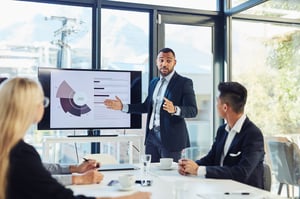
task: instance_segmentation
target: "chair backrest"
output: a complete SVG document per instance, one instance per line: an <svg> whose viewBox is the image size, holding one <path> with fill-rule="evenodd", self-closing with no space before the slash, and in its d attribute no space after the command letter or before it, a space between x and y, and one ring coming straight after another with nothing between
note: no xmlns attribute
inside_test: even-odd
<svg viewBox="0 0 300 199"><path fill-rule="evenodd" d="M289 184L293 185L298 184L295 174L296 169L294 153L295 148L295 144L289 141L269 141L268 144L270 154L270 158L272 166L272 170L274 171L276 179L281 183Z"/></svg>
<svg viewBox="0 0 300 199"><path fill-rule="evenodd" d="M265 163L263 164L264 168L264 172L263 176L264 184L264 190L271 191L272 178L270 166L267 164Z"/></svg>
<svg viewBox="0 0 300 199"><path fill-rule="evenodd" d="M111 155L107 154L87 154L85 157L85 158L90 159L94 159L98 162L100 162L100 165L113 164L118 164L118 163L115 157Z"/></svg>

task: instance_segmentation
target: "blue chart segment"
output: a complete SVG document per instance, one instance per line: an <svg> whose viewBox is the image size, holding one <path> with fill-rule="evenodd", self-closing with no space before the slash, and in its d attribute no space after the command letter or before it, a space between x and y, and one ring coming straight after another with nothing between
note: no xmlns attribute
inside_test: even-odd
<svg viewBox="0 0 300 199"><path fill-rule="evenodd" d="M63 81L59 86L56 95L57 98L60 98L60 102L61 106L64 111L64 112L68 112L73 115L78 116L82 116L80 115L85 114L91 111L90 107L89 106L85 104L81 105L76 104L74 100L74 97L76 93L69 84L65 81Z"/></svg>

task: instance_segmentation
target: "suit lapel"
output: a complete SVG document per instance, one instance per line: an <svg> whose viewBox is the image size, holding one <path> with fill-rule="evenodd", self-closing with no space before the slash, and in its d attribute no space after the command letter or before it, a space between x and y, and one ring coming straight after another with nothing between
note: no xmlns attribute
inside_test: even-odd
<svg viewBox="0 0 300 199"><path fill-rule="evenodd" d="M227 153L226 156L229 154L230 154L231 149L238 143L239 143L240 139L240 133L236 133L230 145Z"/></svg>
<svg viewBox="0 0 300 199"><path fill-rule="evenodd" d="M168 97L168 96L170 92L174 87L176 84L176 79L178 76L176 72L175 72L171 79L170 80L170 81L166 89L164 96L167 97Z"/></svg>
<svg viewBox="0 0 300 199"><path fill-rule="evenodd" d="M220 144L217 146L219 146L216 150L217 158L216 158L219 162L221 159L221 157L223 153L225 142L228 135L228 133L224 128L224 132L223 135L220 140Z"/></svg>
<svg viewBox="0 0 300 199"><path fill-rule="evenodd" d="M248 120L250 119L246 118L239 133L236 133L235 137L233 139L231 144L230 145L229 150L228 148L228 153L227 153L228 155L230 150L231 152L232 147L236 145L238 143L239 143L241 138L243 134L243 130L248 122L250 121Z"/></svg>
<svg viewBox="0 0 300 199"><path fill-rule="evenodd" d="M148 96L150 97L150 101L149 99L150 103L151 107L152 107L153 99L153 94L156 86L159 80L159 78L155 78L157 79L153 79L153 81L151 82Z"/></svg>

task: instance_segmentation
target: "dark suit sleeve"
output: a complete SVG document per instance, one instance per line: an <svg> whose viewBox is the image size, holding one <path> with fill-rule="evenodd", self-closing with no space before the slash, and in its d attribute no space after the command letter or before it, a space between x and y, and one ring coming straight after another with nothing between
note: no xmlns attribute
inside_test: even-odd
<svg viewBox="0 0 300 199"><path fill-rule="evenodd" d="M159 78L154 78L156 79L151 80L149 84L148 92L148 96L146 98L143 103L135 104L129 104L129 108L128 113L138 114L147 113L151 113L152 111L152 95L157 82L159 81Z"/></svg>
<svg viewBox="0 0 300 199"><path fill-rule="evenodd" d="M181 110L180 116L183 118L191 118L196 117L198 111L197 108L196 99L193 87L193 83L191 79L186 79L186 80L184 83L182 91L183 91L182 96L182 104L179 105L179 106Z"/></svg>
<svg viewBox="0 0 300 199"><path fill-rule="evenodd" d="M128 104L129 108L128 113L137 114L147 113L148 111L149 105L148 107L149 96L148 96L143 103L137 104Z"/></svg>

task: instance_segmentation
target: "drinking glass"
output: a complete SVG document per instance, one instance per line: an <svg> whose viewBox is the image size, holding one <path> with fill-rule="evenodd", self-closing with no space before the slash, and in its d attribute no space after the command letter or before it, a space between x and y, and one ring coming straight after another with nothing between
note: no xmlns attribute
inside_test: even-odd
<svg viewBox="0 0 300 199"><path fill-rule="evenodd" d="M144 154L141 156L142 168L142 173L141 184L142 186L146 186L147 184L148 176L150 168L151 160L151 155L149 154Z"/></svg>
<svg viewBox="0 0 300 199"><path fill-rule="evenodd" d="M195 160L193 161L200 159L202 155L200 148L201 147L190 147L183 149L181 153L181 157L182 159L186 159Z"/></svg>
<svg viewBox="0 0 300 199"><path fill-rule="evenodd" d="M143 173L147 175L149 173L151 160L151 155L149 154L143 154L141 157L141 161L143 165Z"/></svg>

